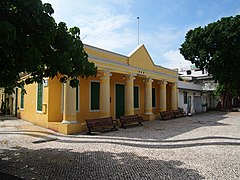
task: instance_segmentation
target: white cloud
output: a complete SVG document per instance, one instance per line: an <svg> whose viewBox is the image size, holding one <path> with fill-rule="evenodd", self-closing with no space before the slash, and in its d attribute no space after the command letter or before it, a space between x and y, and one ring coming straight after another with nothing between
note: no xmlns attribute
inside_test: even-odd
<svg viewBox="0 0 240 180"><path fill-rule="evenodd" d="M57 0L43 0L44 2L48 2L52 4L55 11L54 17L58 22L61 21L67 22L68 27L77 26L81 29L81 36L83 43L89 44L98 47L116 52L120 51L119 53L127 55L130 52L137 46L137 22L136 17L131 12L132 0L125 0L121 1L117 0L104 0L100 1L92 0L91 1L87 0L77 1L71 0L67 1ZM141 20L140 19L140 43L144 43L149 52L150 55L155 63L165 67L172 68L178 67L187 63L180 54L178 50L171 50L178 45L185 35L186 32L180 31L179 29L168 27L155 27L157 28L148 32L141 30Z"/></svg>
<svg viewBox="0 0 240 180"><path fill-rule="evenodd" d="M185 58L181 55L179 50L172 50L165 52L162 56L164 57L165 61L161 65L172 69L175 68L185 68L187 66L188 68L191 64L191 62L184 59Z"/></svg>
<svg viewBox="0 0 240 180"><path fill-rule="evenodd" d="M156 29L153 33L143 34L143 38L140 38L146 46L155 64L165 67L170 68L179 68L180 66L184 66L189 64L189 62L184 60L184 59L177 48L180 48L181 43L183 43L185 34L186 34L186 31L168 27L157 28Z"/></svg>
<svg viewBox="0 0 240 180"><path fill-rule="evenodd" d="M75 1L71 0L67 1L53 0L44 0L44 2L48 2L52 4L56 12L54 17L58 22L61 21L67 22L68 27L74 26L78 26L81 31L81 36L83 43L89 44L95 46L109 50L115 51L129 48L127 52L123 52L128 54L136 44L135 32L130 29L131 24L133 20L129 9L131 6L132 0L126 0L122 1L116 0L106 0L98 1L94 0L88 1L90 0Z"/></svg>
<svg viewBox="0 0 240 180"><path fill-rule="evenodd" d="M72 19L73 23L79 27L80 27L81 31L81 37L83 38L83 42L89 44L110 50L113 50L122 48L130 46L135 41L133 37L133 32L130 30L129 25L132 22L131 17L129 14L116 14L112 13L110 9L105 7L98 7L96 8L95 9L95 13L90 15L81 15L77 16Z"/></svg>
<svg viewBox="0 0 240 180"><path fill-rule="evenodd" d="M121 28L127 24L128 22L129 24L129 17L126 15L114 15L110 13L107 9L102 8L98 8L98 11L95 12L95 14L89 15L79 15L75 17L72 18L73 23L77 25L82 29L85 31L88 31L88 33L93 34L101 34L107 32L116 30Z"/></svg>

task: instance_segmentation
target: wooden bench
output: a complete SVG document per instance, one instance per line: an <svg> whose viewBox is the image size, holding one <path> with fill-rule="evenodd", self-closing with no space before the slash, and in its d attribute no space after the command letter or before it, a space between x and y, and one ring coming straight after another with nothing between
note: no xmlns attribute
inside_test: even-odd
<svg viewBox="0 0 240 180"><path fill-rule="evenodd" d="M162 120L166 120L174 118L173 117L173 115L171 111L164 111L160 112L160 113Z"/></svg>
<svg viewBox="0 0 240 180"><path fill-rule="evenodd" d="M172 110L171 113L172 111L173 118L176 118L184 116L183 115L182 111L178 110Z"/></svg>
<svg viewBox="0 0 240 180"><path fill-rule="evenodd" d="M182 108L178 108L178 112L179 110L181 112L183 116L187 116L187 114Z"/></svg>
<svg viewBox="0 0 240 180"><path fill-rule="evenodd" d="M87 119L85 120L88 128L88 134L92 134L92 131L96 131L108 129L113 130L119 130L116 128L117 122L117 121L112 119L112 117L107 117L103 118L89 119Z"/></svg>
<svg viewBox="0 0 240 180"><path fill-rule="evenodd" d="M132 124L140 124L142 126L144 125L142 124L143 118L138 116L139 115L127 115L125 116L120 116L121 128L125 128L126 130L126 126Z"/></svg>

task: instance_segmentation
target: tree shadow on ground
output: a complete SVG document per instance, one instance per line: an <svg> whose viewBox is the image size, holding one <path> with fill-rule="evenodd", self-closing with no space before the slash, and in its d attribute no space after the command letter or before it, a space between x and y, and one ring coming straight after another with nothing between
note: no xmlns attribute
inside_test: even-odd
<svg viewBox="0 0 240 180"><path fill-rule="evenodd" d="M133 153L115 153L99 151L82 152L82 153L77 152L67 149L49 149L51 148L34 150L25 148L18 148L14 149L8 149L0 150L0 171L26 179L79 179L83 180L92 179L104 180L111 179L151 179L155 180L164 179L203 179L205 178L193 169L183 168L184 164L180 161L166 161L147 158L149 157L143 157Z"/></svg>
<svg viewBox="0 0 240 180"><path fill-rule="evenodd" d="M11 115L0 115L0 121L9 120L17 120L19 119Z"/></svg>

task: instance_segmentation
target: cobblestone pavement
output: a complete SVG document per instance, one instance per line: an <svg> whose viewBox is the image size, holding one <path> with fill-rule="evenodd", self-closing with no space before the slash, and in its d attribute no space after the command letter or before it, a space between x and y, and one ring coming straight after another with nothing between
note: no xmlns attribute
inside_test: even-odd
<svg viewBox="0 0 240 180"><path fill-rule="evenodd" d="M135 126L111 132L102 133L91 136L84 134L67 136L39 127L27 122L9 117L0 117L0 169L2 180L7 175L13 175L12 179L19 177L25 179L95 179L99 180L114 179L177 179L240 179L240 112L222 113L224 112L208 112L208 113L166 121L160 121L144 122L144 126Z"/></svg>

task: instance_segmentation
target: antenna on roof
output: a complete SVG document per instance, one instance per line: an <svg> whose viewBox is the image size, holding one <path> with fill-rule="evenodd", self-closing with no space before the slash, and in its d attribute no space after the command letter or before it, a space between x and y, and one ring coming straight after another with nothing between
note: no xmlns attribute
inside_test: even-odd
<svg viewBox="0 0 240 180"><path fill-rule="evenodd" d="M139 44L139 17L137 17L138 29L138 46Z"/></svg>

